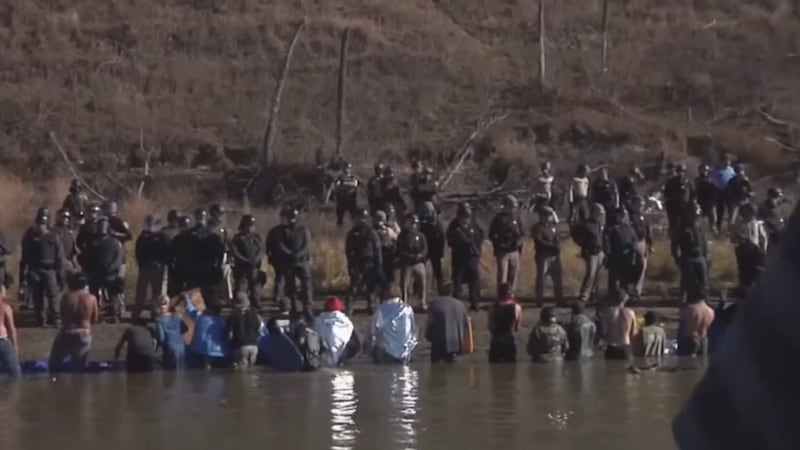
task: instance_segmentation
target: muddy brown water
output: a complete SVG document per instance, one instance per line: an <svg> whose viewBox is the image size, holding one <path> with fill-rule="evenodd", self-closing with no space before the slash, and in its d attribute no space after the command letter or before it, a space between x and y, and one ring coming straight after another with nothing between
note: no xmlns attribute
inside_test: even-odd
<svg viewBox="0 0 800 450"><path fill-rule="evenodd" d="M433 366L423 358L410 367L374 366L362 360L345 369L299 374L277 374L266 371L158 373L143 375L108 374L80 376L36 377L14 383L0 382L0 449L83 449L87 450L196 449L524 449L651 450L675 448L670 432L670 422L703 372L701 367L671 373L661 372L629 375L624 365L601 361L540 365L524 361L515 365L491 366L475 357L451 366Z"/></svg>

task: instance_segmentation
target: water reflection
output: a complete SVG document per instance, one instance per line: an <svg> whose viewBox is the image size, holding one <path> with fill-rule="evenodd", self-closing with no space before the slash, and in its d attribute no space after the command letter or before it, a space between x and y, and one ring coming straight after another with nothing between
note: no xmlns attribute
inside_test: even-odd
<svg viewBox="0 0 800 450"><path fill-rule="evenodd" d="M358 433L358 429L355 419L355 414L358 408L358 400L355 388L355 378L352 372L344 370L336 372L331 380L331 433L332 443L331 448L334 450L348 450L354 447Z"/></svg>
<svg viewBox="0 0 800 450"><path fill-rule="evenodd" d="M395 444L400 448L409 450L418 448L417 415L420 413L418 403L419 373L406 365L392 372L391 393L391 400L392 414L389 421L395 428L394 432Z"/></svg>

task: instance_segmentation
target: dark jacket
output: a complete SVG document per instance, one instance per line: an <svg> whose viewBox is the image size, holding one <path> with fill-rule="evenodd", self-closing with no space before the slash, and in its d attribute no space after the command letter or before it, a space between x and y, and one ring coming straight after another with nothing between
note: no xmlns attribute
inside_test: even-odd
<svg viewBox="0 0 800 450"><path fill-rule="evenodd" d="M65 259L70 262L73 262L77 254L76 240L75 233L72 228L64 226L56 225L52 228L52 233L58 238L61 243Z"/></svg>
<svg viewBox="0 0 800 450"><path fill-rule="evenodd" d="M469 258L479 258L482 253L482 246L484 238L484 232L477 223L473 220L463 223L457 218L452 220L447 229L446 236L448 244L452 251L452 256L454 259Z"/></svg>
<svg viewBox="0 0 800 450"><path fill-rule="evenodd" d="M367 183L367 194L368 202L372 205L380 207L384 199L383 185L383 181L381 177L377 176L373 176Z"/></svg>
<svg viewBox="0 0 800 450"><path fill-rule="evenodd" d="M577 224L572 231L572 237L575 242L581 249L583 256L595 255L603 251L604 239L604 226L593 220L589 220Z"/></svg>
<svg viewBox="0 0 800 450"><path fill-rule="evenodd" d="M441 297L430 303L428 309L428 319L425 336L431 344L432 352L443 354L462 354L462 339L468 326L469 316L466 308L463 302L452 297Z"/></svg>
<svg viewBox="0 0 800 450"><path fill-rule="evenodd" d="M261 237L258 233L249 233L239 232L233 237L230 247L234 267L238 270L255 270L260 268L262 260L264 256L264 246Z"/></svg>
<svg viewBox="0 0 800 450"><path fill-rule="evenodd" d="M400 266L408 266L426 262L428 256L427 251L427 243L424 234L417 230L402 230L398 237L396 252L397 260Z"/></svg>
<svg viewBox="0 0 800 450"><path fill-rule="evenodd" d="M266 250L269 261L274 266L303 264L308 262L310 255L310 235L305 226L298 224L293 226L281 224L275 227L269 232L266 245Z"/></svg>
<svg viewBox="0 0 800 450"><path fill-rule="evenodd" d="M22 241L22 251L20 263L20 278L22 281L29 271L52 270L63 274L64 266L64 254L59 239L50 231L43 233L31 227L25 234Z"/></svg>
<svg viewBox="0 0 800 450"><path fill-rule="evenodd" d="M688 260L707 259L708 252L707 245L707 240L704 232L700 226L696 224L691 227L685 227L679 230L676 236L672 241L671 249L673 257L677 260Z"/></svg>
<svg viewBox="0 0 800 450"><path fill-rule="evenodd" d="M690 182L683 175L675 175L668 179L665 185L663 193L665 202L665 205L669 207L687 204L692 197L692 191Z"/></svg>
<svg viewBox="0 0 800 450"><path fill-rule="evenodd" d="M65 198L61 207L71 212L75 218L80 212L85 212L87 208L89 201L88 197L85 193L81 192L70 192Z"/></svg>
<svg viewBox="0 0 800 450"><path fill-rule="evenodd" d="M627 176L620 177L617 182L619 197L621 204L626 204L632 200L637 194L637 190L634 178L629 175L625 175Z"/></svg>
<svg viewBox="0 0 800 450"><path fill-rule="evenodd" d="M621 223L608 228L605 234L605 242L604 244L605 252L610 262L622 262L626 263L633 258L637 239L636 234L632 226L627 223Z"/></svg>
<svg viewBox="0 0 800 450"><path fill-rule="evenodd" d="M124 244L125 243L132 240L133 237L128 225L120 217L116 216L112 216L108 218L110 234Z"/></svg>
<svg viewBox="0 0 800 450"><path fill-rule="evenodd" d="M510 213L506 212L501 212L496 215L491 224L489 230L489 240L492 242L495 256L496 256L521 250L522 244L522 240L524 233L520 221Z"/></svg>
<svg viewBox="0 0 800 450"><path fill-rule="evenodd" d="M617 188L614 182L610 180L604 180L599 178L593 182L590 188L590 195L592 203L599 203L609 209L610 206L615 204L618 196L617 192Z"/></svg>
<svg viewBox="0 0 800 450"><path fill-rule="evenodd" d="M535 249L535 254L537 258L551 257L560 255L560 239L556 225L551 223L539 222L532 228L532 237L534 241Z"/></svg>
<svg viewBox="0 0 800 450"><path fill-rule="evenodd" d="M742 203L749 199L752 194L752 186L748 177L741 175L737 175L732 179L730 180L726 188L725 194L728 201L732 203Z"/></svg>
<svg viewBox="0 0 800 450"><path fill-rule="evenodd" d="M189 229L176 235L172 241L170 248L171 248L171 258L170 267L174 267L177 273L185 274L190 270L193 264L192 260L193 256L192 248L193 242L192 237L189 232Z"/></svg>
<svg viewBox="0 0 800 450"><path fill-rule="evenodd" d="M160 232L142 231L136 241L135 252L137 263L139 267L154 267L163 266L169 263L170 257L170 249L168 245L166 237Z"/></svg>
<svg viewBox="0 0 800 450"><path fill-rule="evenodd" d="M226 322L226 327L230 340L231 348L240 348L244 346L253 346L257 345L261 336L261 329L262 323L261 319L256 311L249 308L244 309L238 308L234 308Z"/></svg>
<svg viewBox="0 0 800 450"><path fill-rule="evenodd" d="M636 235L637 241L641 241L644 240L648 246L652 246L653 244L650 220L644 214L638 213L632 213L630 217L630 223Z"/></svg>
<svg viewBox="0 0 800 450"><path fill-rule="evenodd" d="M395 180L384 180L382 187L384 203L393 205L396 210L401 213L406 210L406 204L401 191Z"/></svg>
<svg viewBox="0 0 800 450"><path fill-rule="evenodd" d="M96 231L97 223L87 220L79 229L76 238L76 244L80 252L84 252L90 247L92 243L97 237Z"/></svg>
<svg viewBox="0 0 800 450"><path fill-rule="evenodd" d="M702 209L707 210L716 205L719 199L720 192L718 187L714 180L710 177L698 177L695 182L694 195L697 203Z"/></svg>
<svg viewBox="0 0 800 450"><path fill-rule="evenodd" d="M121 242L112 236L108 235L96 239L89 250L89 256L88 260L89 264L88 273L94 278L109 280L118 278L121 267L125 260L125 253Z"/></svg>
<svg viewBox="0 0 800 450"><path fill-rule="evenodd" d="M770 204L769 201L765 201L759 206L757 218L763 222L769 239L770 246L778 242L779 238L784 226L784 220L779 213L776 205Z"/></svg>
<svg viewBox="0 0 800 450"><path fill-rule="evenodd" d="M188 230L189 242L190 246L188 249L191 258L189 262L193 271L197 271L204 273L207 271L220 268L221 260L221 256L224 252L224 246L218 235L214 234L207 226L198 225Z"/></svg>
<svg viewBox="0 0 800 450"><path fill-rule="evenodd" d="M345 250L349 267L358 268L362 268L368 266L377 268L382 267L382 242L376 230L370 225L366 223L358 223L348 232L345 243Z"/></svg>
<svg viewBox="0 0 800 450"><path fill-rule="evenodd" d="M432 222L420 221L420 230L425 236L428 247L428 259L441 259L444 257L445 241L445 234L444 229L440 221L438 219Z"/></svg>

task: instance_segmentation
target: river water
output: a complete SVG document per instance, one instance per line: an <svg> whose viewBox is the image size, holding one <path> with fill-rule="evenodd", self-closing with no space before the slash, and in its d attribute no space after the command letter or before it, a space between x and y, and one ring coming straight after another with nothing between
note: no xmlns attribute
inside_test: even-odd
<svg viewBox="0 0 800 450"><path fill-rule="evenodd" d="M466 360L453 366L434 366L422 361L411 367L394 367L359 364L345 370L326 370L305 374L277 374L264 371L163 373L144 375L106 374L101 375L45 377L0 383L0 449L56 449L61 450L228 449L507 449L654 450L675 448L670 433L670 422L702 374L702 369L628 375L623 365L595 361L583 364L491 366Z"/></svg>

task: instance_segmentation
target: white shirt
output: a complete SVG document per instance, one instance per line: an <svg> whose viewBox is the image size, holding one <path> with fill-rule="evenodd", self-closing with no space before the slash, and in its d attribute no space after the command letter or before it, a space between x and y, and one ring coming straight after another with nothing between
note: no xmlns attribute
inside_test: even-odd
<svg viewBox="0 0 800 450"><path fill-rule="evenodd" d="M737 226L731 239L733 243L738 245L749 242L759 247L764 252L766 252L768 247L768 237L766 230L762 221L756 219L746 222L740 222Z"/></svg>
<svg viewBox="0 0 800 450"><path fill-rule="evenodd" d="M570 203L574 202L576 198L584 199L588 198L588 194L590 181L588 177L574 177L571 183L569 193L569 199Z"/></svg>
<svg viewBox="0 0 800 450"><path fill-rule="evenodd" d="M535 193L544 197L549 201L552 196L552 186L554 179L553 175L548 175L540 174L536 181Z"/></svg>

